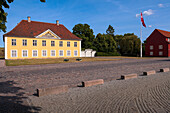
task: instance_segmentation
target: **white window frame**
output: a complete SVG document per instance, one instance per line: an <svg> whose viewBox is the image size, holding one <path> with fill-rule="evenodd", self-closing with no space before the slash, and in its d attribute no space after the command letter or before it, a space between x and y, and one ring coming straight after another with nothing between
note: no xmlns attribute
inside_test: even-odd
<svg viewBox="0 0 170 113"><path fill-rule="evenodd" d="M64 51L65 50L59 50L59 56L64 56ZM60 51L62 51L63 53L63 55L60 55Z"/></svg>
<svg viewBox="0 0 170 113"><path fill-rule="evenodd" d="M22 42L22 46L27 46L27 39L23 39Z"/></svg>
<svg viewBox="0 0 170 113"><path fill-rule="evenodd" d="M51 56L56 56L56 50L51 50ZM54 51L55 55L52 55L52 51Z"/></svg>
<svg viewBox="0 0 170 113"><path fill-rule="evenodd" d="M154 49L153 45L150 45L150 50L153 50Z"/></svg>
<svg viewBox="0 0 170 113"><path fill-rule="evenodd" d="M153 52L150 52L150 56L153 56ZM151 55L151 53L152 53L152 54Z"/></svg>
<svg viewBox="0 0 170 113"><path fill-rule="evenodd" d="M163 54L163 52L161 51L159 51L159 56L162 56Z"/></svg>
<svg viewBox="0 0 170 113"><path fill-rule="evenodd" d="M163 49L163 45L159 45L159 49Z"/></svg>
<svg viewBox="0 0 170 113"><path fill-rule="evenodd" d="M55 47L55 43L56 42L54 41L51 41L51 46L54 47ZM53 44L54 44L53 46L52 43L53 42L54 42Z"/></svg>
<svg viewBox="0 0 170 113"><path fill-rule="evenodd" d="M47 50L42 50L42 57L46 57L47 55ZM46 51L46 56L43 55L43 51Z"/></svg>
<svg viewBox="0 0 170 113"><path fill-rule="evenodd" d="M32 50L32 57L38 57L38 50ZM37 51L37 56L34 56L34 51Z"/></svg>
<svg viewBox="0 0 170 113"><path fill-rule="evenodd" d="M33 46L37 46L37 40L33 40Z"/></svg>
<svg viewBox="0 0 170 113"><path fill-rule="evenodd" d="M74 50L74 56L78 56L78 50ZM77 52L77 55L75 55L75 52Z"/></svg>
<svg viewBox="0 0 170 113"><path fill-rule="evenodd" d="M22 58L23 57L28 57L28 51L28 50L22 50ZM23 51L26 51L27 51L27 56L23 56L23 52L24 53Z"/></svg>
<svg viewBox="0 0 170 113"><path fill-rule="evenodd" d="M74 47L77 47L77 42L74 42Z"/></svg>
<svg viewBox="0 0 170 113"><path fill-rule="evenodd" d="M59 41L59 47L63 47L63 41Z"/></svg>
<svg viewBox="0 0 170 113"><path fill-rule="evenodd" d="M67 42L67 47L70 47L70 41Z"/></svg>
<svg viewBox="0 0 170 113"><path fill-rule="evenodd" d="M67 56L70 56L71 56L71 50L67 50ZM70 52L70 54L68 55L68 52Z"/></svg>
<svg viewBox="0 0 170 113"><path fill-rule="evenodd" d="M12 46L16 46L16 39L11 39L11 44ZM12 44L15 43L15 45ZM14 40L15 40L15 41L14 42Z"/></svg>
<svg viewBox="0 0 170 113"><path fill-rule="evenodd" d="M42 46L45 46L46 46L46 40L42 40ZM43 41L44 41L44 42L43 43ZM44 44L45 44L45 45L44 45Z"/></svg>
<svg viewBox="0 0 170 113"><path fill-rule="evenodd" d="M11 57L16 58L14 57L18 57L18 53L17 55L18 51L16 50L11 50ZM12 51L16 51L16 56L12 56Z"/></svg>

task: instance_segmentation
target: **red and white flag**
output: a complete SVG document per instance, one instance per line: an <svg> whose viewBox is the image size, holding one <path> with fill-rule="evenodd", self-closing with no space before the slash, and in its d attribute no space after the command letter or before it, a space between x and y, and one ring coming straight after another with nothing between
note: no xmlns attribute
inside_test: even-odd
<svg viewBox="0 0 170 113"><path fill-rule="evenodd" d="M145 25L142 13L141 11L141 21L143 26L146 27L146 25Z"/></svg>

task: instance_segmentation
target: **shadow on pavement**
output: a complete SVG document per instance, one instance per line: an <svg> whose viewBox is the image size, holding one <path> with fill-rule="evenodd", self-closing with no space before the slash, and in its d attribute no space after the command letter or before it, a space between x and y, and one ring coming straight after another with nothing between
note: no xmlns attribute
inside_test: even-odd
<svg viewBox="0 0 170 113"><path fill-rule="evenodd" d="M23 90L23 88L17 87L14 85L17 84L13 81L7 81L5 82L0 82L0 113L32 113L32 111L37 112L41 110L41 107L34 106L30 106L26 104L26 101L27 97L23 95L26 94L20 90Z"/></svg>

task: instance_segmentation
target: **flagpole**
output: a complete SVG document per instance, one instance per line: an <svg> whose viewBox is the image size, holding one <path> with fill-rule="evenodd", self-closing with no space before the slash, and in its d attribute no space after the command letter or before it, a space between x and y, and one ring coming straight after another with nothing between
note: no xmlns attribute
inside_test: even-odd
<svg viewBox="0 0 170 113"><path fill-rule="evenodd" d="M142 59L142 23L140 21L140 39L141 37L140 41L141 40L140 52L140 56Z"/></svg>

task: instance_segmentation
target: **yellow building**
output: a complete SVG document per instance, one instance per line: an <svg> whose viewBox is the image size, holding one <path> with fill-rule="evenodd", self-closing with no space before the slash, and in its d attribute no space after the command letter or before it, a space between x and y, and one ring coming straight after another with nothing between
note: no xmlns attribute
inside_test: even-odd
<svg viewBox="0 0 170 113"><path fill-rule="evenodd" d="M31 21L30 17L28 17L28 20L23 20L13 29L9 32L3 35L4 40L5 44L5 59L17 59L36 58L50 58L69 57L81 57L81 39L76 36L69 31L64 25L58 23L60 22L56 20L56 24L43 22Z"/></svg>

